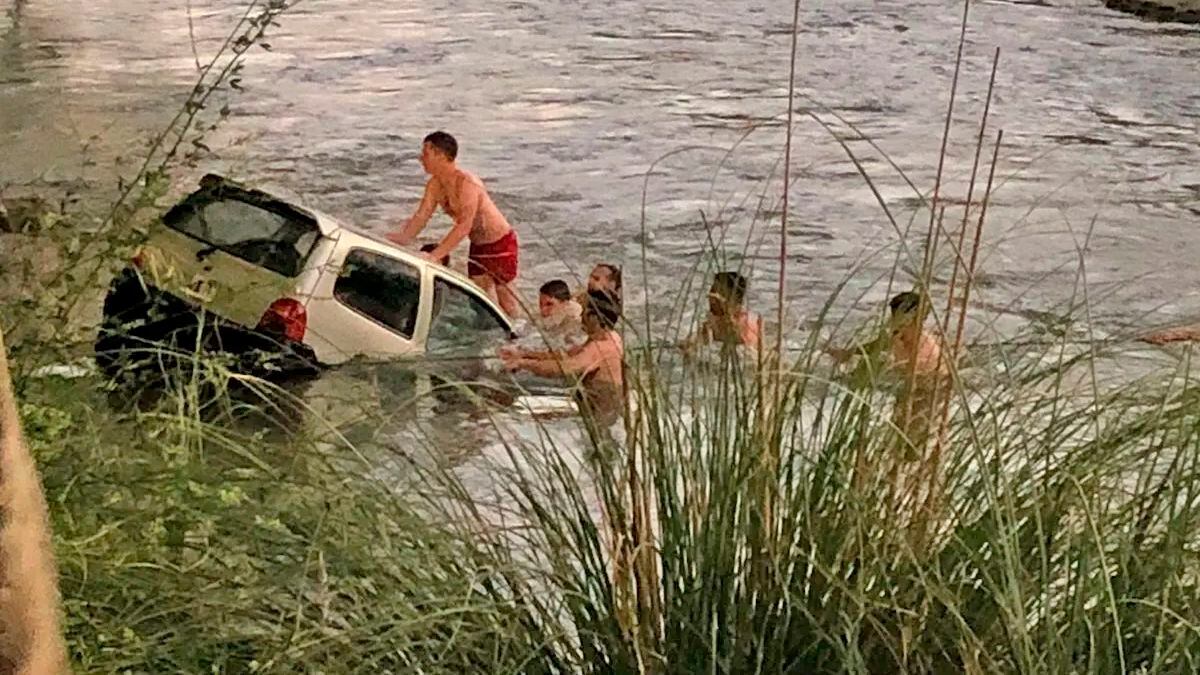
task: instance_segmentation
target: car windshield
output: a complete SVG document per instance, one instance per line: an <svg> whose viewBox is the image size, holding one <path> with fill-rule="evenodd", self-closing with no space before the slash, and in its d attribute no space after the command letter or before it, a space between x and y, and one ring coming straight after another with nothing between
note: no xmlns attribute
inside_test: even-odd
<svg viewBox="0 0 1200 675"><path fill-rule="evenodd" d="M278 201L260 198L249 192L226 190L219 193L207 192L197 193L169 211L163 219L165 225L209 245L213 252L219 250L288 277L294 277L299 274L320 235L319 228L313 219Z"/></svg>

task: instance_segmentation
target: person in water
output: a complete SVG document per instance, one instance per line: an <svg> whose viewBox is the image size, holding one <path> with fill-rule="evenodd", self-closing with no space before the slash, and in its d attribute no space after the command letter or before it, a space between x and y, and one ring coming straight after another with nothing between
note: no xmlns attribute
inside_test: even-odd
<svg viewBox="0 0 1200 675"><path fill-rule="evenodd" d="M621 267L611 263L599 263L594 266L589 275L586 287L577 294L576 300L583 305L588 294L593 291L601 291L607 294L618 303L622 303L622 272Z"/></svg>
<svg viewBox="0 0 1200 675"><path fill-rule="evenodd" d="M945 365L941 361L941 341L924 328L929 311L928 306L922 307L921 296L915 290L895 295L889 302L890 313L887 330L884 335L868 343L848 348L835 348L829 347L824 350L840 364L857 355L865 356L899 373L908 373L910 369L917 375L930 375L945 371Z"/></svg>
<svg viewBox="0 0 1200 675"><path fill-rule="evenodd" d="M423 253L429 260L437 262L450 253L464 238L470 241L467 272L470 278L494 299L509 316L516 317L518 309L518 300L512 285L518 274L518 241L515 231L494 203L480 179L457 165L458 144L454 137L443 131L435 131L424 138L420 159L423 168L430 177L418 208L399 231L389 234L387 238L400 245L408 245L421 232L438 206L454 220L454 226L434 249Z"/></svg>
<svg viewBox="0 0 1200 675"><path fill-rule="evenodd" d="M889 302L890 314L886 333L867 344L846 349L826 348L826 352L839 362L845 362L857 354L866 357L854 379L861 382L874 381L874 375L888 374L899 379L900 384L895 401L892 423L899 432L901 445L909 459L917 459L927 445L932 420L940 402L949 392L944 380L949 371L944 359L941 340L924 328L929 310L919 293L911 291L895 295Z"/></svg>
<svg viewBox="0 0 1200 675"><path fill-rule="evenodd" d="M571 297L570 289L566 282L560 279L554 279L543 284L539 290L538 300L539 320L538 324L542 335L551 346L571 346L583 340L585 336L582 325L583 308L579 302Z"/></svg>
<svg viewBox="0 0 1200 675"><path fill-rule="evenodd" d="M1177 342L1200 342L1200 325L1187 326L1165 329L1138 338L1140 341L1155 345L1164 345Z"/></svg>
<svg viewBox="0 0 1200 675"><path fill-rule="evenodd" d="M748 282L745 276L737 272L726 271L715 274L708 295L709 313L697 332L682 343L682 349L688 351L698 346L715 342L722 345L745 346L757 349L761 347L762 327L762 318L744 307Z"/></svg>
<svg viewBox="0 0 1200 675"><path fill-rule="evenodd" d="M603 291L589 291L583 310L582 323L587 339L584 343L565 352L519 353L501 352L501 358L506 368L514 372L523 370L544 377L560 376L576 380L578 387L574 396L585 418L604 428L612 427L624 414L623 367L624 352L622 338L615 329L620 317L620 305Z"/></svg>

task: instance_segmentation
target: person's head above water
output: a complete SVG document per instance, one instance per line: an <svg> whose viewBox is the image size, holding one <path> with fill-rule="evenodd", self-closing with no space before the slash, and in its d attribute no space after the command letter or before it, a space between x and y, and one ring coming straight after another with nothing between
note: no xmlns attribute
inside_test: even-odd
<svg viewBox="0 0 1200 675"><path fill-rule="evenodd" d="M748 284L747 278L737 272L724 271L715 274L708 296L708 300L710 313L714 315L732 314L740 310L743 305Z"/></svg>
<svg viewBox="0 0 1200 675"><path fill-rule="evenodd" d="M423 168L427 173L434 174L447 167L454 165L458 152L458 144L455 138L448 133L440 130L428 134L423 140L420 160Z"/></svg>
<svg viewBox="0 0 1200 675"><path fill-rule="evenodd" d="M620 297L622 285L622 275L620 266L609 263L598 263L593 268L588 278L587 291L608 291L616 298Z"/></svg>
<svg viewBox="0 0 1200 675"><path fill-rule="evenodd" d="M570 288L566 282L560 279L555 279L545 283L540 287L538 296L539 312L542 317L548 317L564 303L571 300Z"/></svg>
<svg viewBox="0 0 1200 675"><path fill-rule="evenodd" d="M613 329L619 320L621 311L619 302L608 293L602 290L590 290L585 298L585 304L583 314L583 325L588 334L593 334Z"/></svg>
<svg viewBox="0 0 1200 675"><path fill-rule="evenodd" d="M893 328L897 329L908 325L915 324L919 327L924 321L924 315L920 314L922 302L922 296L917 291L906 291L898 294L890 300L889 305L891 315L889 322ZM924 307L926 313L929 307Z"/></svg>

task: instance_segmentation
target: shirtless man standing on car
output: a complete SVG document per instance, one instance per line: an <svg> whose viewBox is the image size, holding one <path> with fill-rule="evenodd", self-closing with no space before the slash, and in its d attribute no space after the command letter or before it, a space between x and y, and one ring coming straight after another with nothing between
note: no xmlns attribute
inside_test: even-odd
<svg viewBox="0 0 1200 675"><path fill-rule="evenodd" d="M435 248L421 255L436 263L450 253L464 238L469 239L468 274L472 280L493 298L510 317L516 317L518 310L518 300L511 286L518 272L518 244L516 233L490 197L479 178L456 164L458 145L454 137L444 131L435 131L424 138L420 159L423 168L430 177L417 210L398 232L391 233L386 238L400 245L409 245L421 231L439 205L454 221L453 227Z"/></svg>

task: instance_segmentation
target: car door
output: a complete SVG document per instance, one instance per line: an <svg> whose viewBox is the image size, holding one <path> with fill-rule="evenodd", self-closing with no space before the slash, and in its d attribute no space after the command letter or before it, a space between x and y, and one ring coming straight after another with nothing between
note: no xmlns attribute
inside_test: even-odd
<svg viewBox="0 0 1200 675"><path fill-rule="evenodd" d="M429 324L425 340L425 352L429 360L468 361L493 356L496 349L513 337L507 321L500 316L492 304L486 301L480 290L472 284L435 271L433 276L433 283Z"/></svg>
<svg viewBox="0 0 1200 675"><path fill-rule="evenodd" d="M352 247L340 260L332 259L307 304L308 327L305 339L323 363L337 364L359 356L374 360L386 360L420 351L415 337L422 295L423 271L420 267L386 251L367 247Z"/></svg>
<svg viewBox="0 0 1200 675"><path fill-rule="evenodd" d="M233 189L207 189L195 193L173 208L153 228L139 255L143 272L151 283L180 297L244 326L255 327L271 303L292 293L320 236L316 220L284 203L251 192Z"/></svg>

